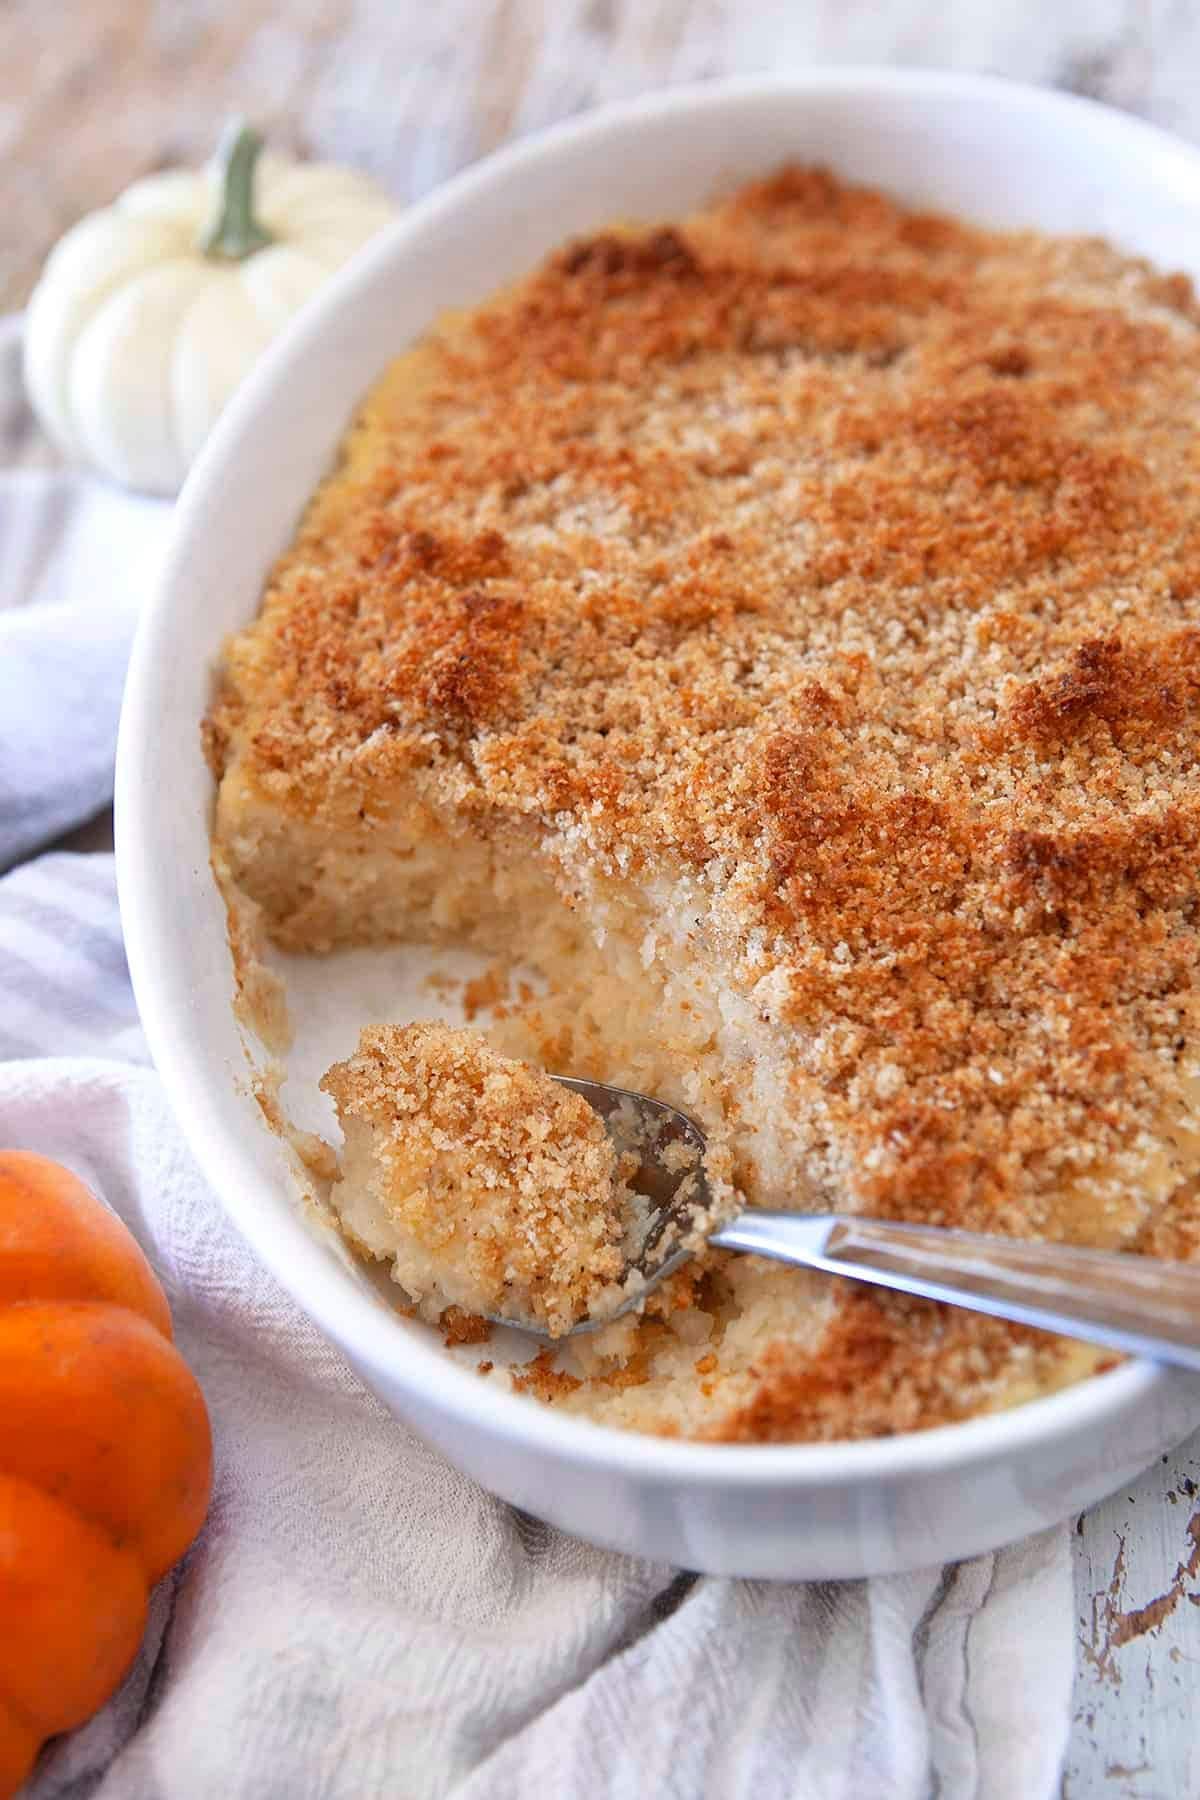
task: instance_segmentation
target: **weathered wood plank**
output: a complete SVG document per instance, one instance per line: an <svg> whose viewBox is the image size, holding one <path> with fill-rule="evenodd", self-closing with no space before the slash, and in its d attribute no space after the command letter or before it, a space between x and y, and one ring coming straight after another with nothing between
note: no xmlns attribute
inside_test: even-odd
<svg viewBox="0 0 1200 1800"><path fill-rule="evenodd" d="M83 212L102 204L133 177L170 162L203 160L229 112L248 111L284 146L361 163L405 200L499 142L593 104L660 84L724 73L854 60L986 69L1093 93L1190 135L1200 137L1200 11L1165 0L1016 0L1003 7L975 0L950 8L909 0L863 8L826 0L492 0L241 0L74 0L64 9L36 0L8 0L0 14L0 310L21 303L56 236Z"/></svg>
<svg viewBox="0 0 1200 1800"><path fill-rule="evenodd" d="M1179 1800L1200 1794L1200 1735L1194 1721L1200 1689L1200 1440L1199 1436L1076 1523L1076 1585L1079 1649L1072 1742L1063 1792L1072 1800L1100 1794L1121 1800Z"/></svg>

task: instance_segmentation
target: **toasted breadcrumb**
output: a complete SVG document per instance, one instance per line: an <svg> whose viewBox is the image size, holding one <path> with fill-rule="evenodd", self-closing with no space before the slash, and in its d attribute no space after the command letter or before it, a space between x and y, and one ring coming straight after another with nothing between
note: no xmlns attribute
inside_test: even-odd
<svg viewBox="0 0 1200 1800"><path fill-rule="evenodd" d="M471 1314L456 1306L448 1306L440 1315L439 1323L444 1334L444 1343L447 1348L487 1342L490 1338L492 1328L488 1319L476 1314Z"/></svg>
<svg viewBox="0 0 1200 1800"><path fill-rule="evenodd" d="M993 233L900 206L816 169L788 169L675 227L605 232L568 247L508 293L436 330L382 380L269 584L259 619L229 646L206 744L219 783L216 842L278 945L312 951L395 936L472 937L486 948L530 955L560 986L504 1024L559 1060L688 1106L728 1160L728 1194L1192 1257L1200 1245L1197 870L1200 859L1200 316L1189 284L1092 240ZM760 1438L865 1435L937 1422L1052 1386L1092 1366L1058 1342L996 1323L712 1261L715 1375L696 1375L694 1346L654 1349L648 1381L617 1396L590 1378L554 1402L639 1428ZM613 1360L636 1359L646 1326L625 1325Z"/></svg>

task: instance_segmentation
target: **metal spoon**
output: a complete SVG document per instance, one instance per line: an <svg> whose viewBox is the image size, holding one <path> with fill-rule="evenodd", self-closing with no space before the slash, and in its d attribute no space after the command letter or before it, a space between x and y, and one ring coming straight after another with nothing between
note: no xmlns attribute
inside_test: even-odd
<svg viewBox="0 0 1200 1800"><path fill-rule="evenodd" d="M1133 1255L980 1235L952 1229L846 1216L752 1209L708 1234L707 1243L718 1249L747 1252L931 1298L1200 1371L1200 1268ZM619 1309L627 1313L693 1253L681 1240L690 1232L692 1211L709 1203L702 1161L706 1141L698 1125L685 1114L647 1096L576 1078L559 1077L560 1082L586 1098L624 1146L632 1136L643 1157L635 1186L658 1204L638 1255L628 1267L644 1274L645 1287ZM585 1318L572 1331L594 1330L597 1324ZM664 1161L670 1145L682 1145L689 1157L677 1151Z"/></svg>

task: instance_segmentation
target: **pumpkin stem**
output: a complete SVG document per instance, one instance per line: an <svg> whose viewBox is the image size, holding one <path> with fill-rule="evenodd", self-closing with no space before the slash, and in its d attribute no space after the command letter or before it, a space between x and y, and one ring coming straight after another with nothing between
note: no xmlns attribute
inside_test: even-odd
<svg viewBox="0 0 1200 1800"><path fill-rule="evenodd" d="M225 128L215 159L218 182L217 202L212 219L200 238L199 247L203 254L216 261L240 262L274 242L272 235L259 224L254 215L254 169L264 143L258 133L241 120L234 120Z"/></svg>

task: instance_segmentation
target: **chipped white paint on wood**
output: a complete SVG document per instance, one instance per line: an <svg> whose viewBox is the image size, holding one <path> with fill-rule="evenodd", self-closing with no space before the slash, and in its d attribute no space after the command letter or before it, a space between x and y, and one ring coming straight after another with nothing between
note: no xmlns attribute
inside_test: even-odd
<svg viewBox="0 0 1200 1800"><path fill-rule="evenodd" d="M359 163L403 199L414 197L502 141L594 104L662 84L726 73L858 61L987 70L1091 93L1200 141L1200 9L1178 0L879 0L855 7L842 0L238 0L67 0L7 0L0 12L0 310L21 304L51 243L76 218L152 167L205 157L226 114L244 110L287 148ZM1079 1522L1075 1536L1080 1649L1075 1721L1063 1792L1072 1800L1181 1800L1200 1795L1200 1733L1191 1721L1200 1699L1200 1444L1200 1438ZM46 453L22 419L0 418L0 462L43 460Z"/></svg>
<svg viewBox="0 0 1200 1800"><path fill-rule="evenodd" d="M1200 1693L1200 1437L1195 1439L1077 1522L1075 1563L1079 1653L1071 1747L1063 1789L1068 1800L1086 1800L1095 1794L1118 1800L1189 1800L1200 1795L1200 1731L1195 1723Z"/></svg>

